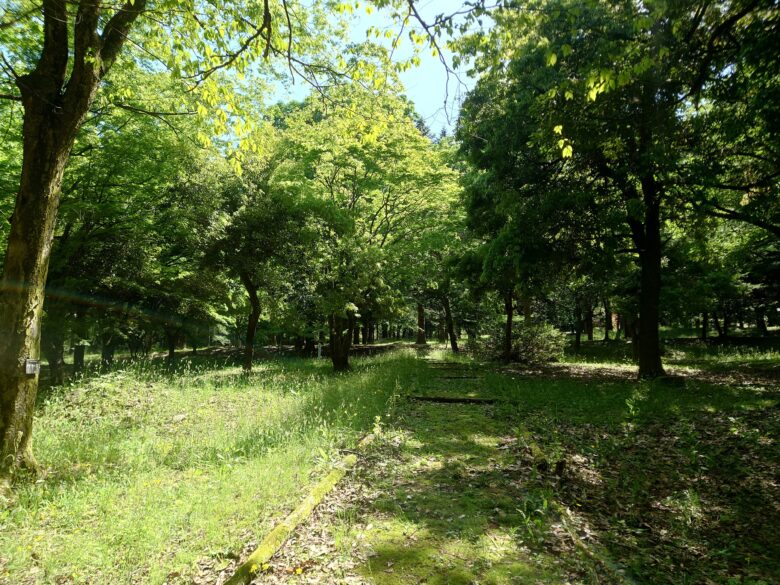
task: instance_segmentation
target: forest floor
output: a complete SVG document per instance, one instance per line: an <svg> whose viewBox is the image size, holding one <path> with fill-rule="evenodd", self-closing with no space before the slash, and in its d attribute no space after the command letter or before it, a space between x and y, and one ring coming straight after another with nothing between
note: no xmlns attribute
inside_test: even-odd
<svg viewBox="0 0 780 585"><path fill-rule="evenodd" d="M408 350L355 360L352 373L334 375L327 360L282 358L262 359L248 377L226 356L181 357L176 367L152 363L129 365L42 393L35 423L35 450L45 474L16 482L17 503L0 511L0 585L55 583L205 585L223 582L259 541L362 436L372 431L376 439L360 453L359 463L293 535L255 581L259 583L483 584L640 583L755 585L780 582L780 490L776 473L780 465L780 354L776 347L723 347L692 342L668 344L669 379L652 383L636 382L628 344L586 343L559 363L540 368L500 367L435 349L418 353ZM426 402L424 398L470 398L474 403Z"/></svg>
<svg viewBox="0 0 780 585"><path fill-rule="evenodd" d="M497 400L493 403L443 403L406 399L363 454L356 470L333 492L270 562L255 583L444 584L575 583L766 584L780 581L780 489L778 485L780 420L777 352L694 351L668 355L673 378L652 384L636 382L617 345L608 351L592 343L575 358L542 369L496 368L435 351L420 374L416 395Z"/></svg>

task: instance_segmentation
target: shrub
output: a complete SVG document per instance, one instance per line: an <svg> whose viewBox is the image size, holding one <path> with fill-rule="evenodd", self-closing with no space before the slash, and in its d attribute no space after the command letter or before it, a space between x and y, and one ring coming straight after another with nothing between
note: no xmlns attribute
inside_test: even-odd
<svg viewBox="0 0 780 585"><path fill-rule="evenodd" d="M566 335L548 323L514 323L513 328L511 361L533 365L556 361L563 358ZM483 352L489 359L502 359L504 343L504 323L499 323L484 344Z"/></svg>

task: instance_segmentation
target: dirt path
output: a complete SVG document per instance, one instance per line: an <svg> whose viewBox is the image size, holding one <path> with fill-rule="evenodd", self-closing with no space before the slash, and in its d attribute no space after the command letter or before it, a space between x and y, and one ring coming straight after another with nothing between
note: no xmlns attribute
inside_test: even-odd
<svg viewBox="0 0 780 585"><path fill-rule="evenodd" d="M364 455L355 473L346 479L284 546L255 583L273 583L470 584L528 583L533 584L579 582L595 569L579 554L563 526L549 525L543 518L550 516L546 491L528 488L524 478L535 472L533 460L518 456L517 433L501 409L507 405L444 403L408 400L402 407L400 417L392 427L384 428ZM490 398L482 370L469 365L430 360L414 394L426 396Z"/></svg>

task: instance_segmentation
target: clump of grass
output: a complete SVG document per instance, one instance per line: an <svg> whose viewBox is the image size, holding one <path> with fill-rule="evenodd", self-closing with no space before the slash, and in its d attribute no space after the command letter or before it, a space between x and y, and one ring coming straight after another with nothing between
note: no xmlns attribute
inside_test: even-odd
<svg viewBox="0 0 780 585"><path fill-rule="evenodd" d="M47 474L37 481L21 480L16 487L18 501L14 507L0 512L0 582L163 583L176 573L184 578L195 570L196 561L209 557L222 558L239 552L246 540L267 530L276 519L296 504L318 469L336 457L339 449L349 446L393 409L398 395L412 390L418 365L411 354L397 353L355 362L355 371L346 375L331 375L324 360L289 359L260 363L252 375L243 375L238 368L208 361L184 363L178 369L146 363L129 364L123 369L48 392L38 407L35 429L35 450Z"/></svg>

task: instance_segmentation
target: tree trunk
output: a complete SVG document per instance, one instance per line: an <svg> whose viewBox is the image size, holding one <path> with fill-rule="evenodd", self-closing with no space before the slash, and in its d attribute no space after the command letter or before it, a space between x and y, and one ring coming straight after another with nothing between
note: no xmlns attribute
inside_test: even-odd
<svg viewBox="0 0 780 585"><path fill-rule="evenodd" d="M243 371L249 373L252 368L254 356L254 347L256 331L260 316L261 310L258 294L258 286L253 283L247 275L242 275L242 281L249 296L251 310L248 319L245 342L243 366Z"/></svg>
<svg viewBox="0 0 780 585"><path fill-rule="evenodd" d="M638 351L638 378L654 378L665 374L662 364L659 330L662 250L659 194L653 179L642 179L642 186L645 203L645 216L643 245L640 249L640 262L641 268L639 310L639 334L633 343L639 342Z"/></svg>
<svg viewBox="0 0 780 585"><path fill-rule="evenodd" d="M531 323L532 315L532 311L531 300L528 296L524 296L521 300L521 305L523 313L523 319L525 324L528 325Z"/></svg>
<svg viewBox="0 0 780 585"><path fill-rule="evenodd" d="M447 340L446 318L441 318L443 317L440 313L439 317L439 321L437 325L437 341L442 342L446 342Z"/></svg>
<svg viewBox="0 0 780 585"><path fill-rule="evenodd" d="M594 319L593 306L588 302L587 308L585 312L585 317L584 321L585 329L588 341L594 341Z"/></svg>
<svg viewBox="0 0 780 585"><path fill-rule="evenodd" d="M80 307L76 310L73 331L76 340L76 344L74 348L73 368L75 373L81 372L84 368L85 362L85 347L88 330L88 324L86 318L86 308Z"/></svg>
<svg viewBox="0 0 780 585"><path fill-rule="evenodd" d="M166 329L165 333L167 349L167 354L166 358L169 364L172 364L175 360L175 354L178 337L178 329Z"/></svg>
<svg viewBox="0 0 780 585"><path fill-rule="evenodd" d="M604 321L604 342L610 341L610 333L613 329L613 325L612 320L613 316L608 298L603 300L605 314Z"/></svg>
<svg viewBox="0 0 780 585"><path fill-rule="evenodd" d="M112 332L106 332L101 337L101 366L104 368L108 368L113 364L116 345L116 341Z"/></svg>
<svg viewBox="0 0 780 585"><path fill-rule="evenodd" d="M761 336L768 336L769 333L765 318L765 310L761 307L755 307L755 317L757 329Z"/></svg>
<svg viewBox="0 0 780 585"><path fill-rule="evenodd" d="M709 321L709 315L707 311L704 311L702 315L701 332L700 338L705 341L708 337Z"/></svg>
<svg viewBox="0 0 780 585"><path fill-rule="evenodd" d="M361 328L357 327L354 329L353 336L353 344L357 345L358 344L360 343L360 329Z"/></svg>
<svg viewBox="0 0 780 585"><path fill-rule="evenodd" d="M35 468L30 437L39 376L25 374L25 360L40 359L40 327L51 246L59 202L62 176L75 135L74 131L63 132L62 116L55 113L61 106L44 104L44 99L27 96L24 102L25 108L23 127L23 155L21 179L9 232L0 288L0 421L0 479L20 467Z"/></svg>
<svg viewBox="0 0 780 585"><path fill-rule="evenodd" d="M0 450L0 483L4 483L18 467L37 467L32 454L31 431L38 380L38 375L27 376L24 366L26 358L39 359L40 329L45 285L64 169L77 132L95 96L99 82L117 58L132 24L145 7L145 0L136 0L133 4L116 12L103 26L102 35L97 31L100 24L99 3L81 3L75 24L72 67L69 67L69 17L66 2L43 1L43 41L40 55L34 69L16 80L24 110L22 133L23 149L21 177L8 237L0 293Z"/></svg>
<svg viewBox="0 0 780 585"><path fill-rule="evenodd" d="M506 362L510 362L512 357L512 336L514 307L513 306L513 295L511 289L505 293L504 302L504 306L506 318L504 337L503 360Z"/></svg>
<svg viewBox="0 0 780 585"><path fill-rule="evenodd" d="M427 344L426 333L425 313L424 306L418 302L417 307L417 332L416 343L422 345Z"/></svg>
<svg viewBox="0 0 780 585"><path fill-rule="evenodd" d="M724 332L722 327L718 316L716 312L712 312L712 320L719 337L724 337Z"/></svg>
<svg viewBox="0 0 780 585"><path fill-rule="evenodd" d="M317 345L316 340L312 337L306 337L303 350L305 356L312 357L316 355L317 351Z"/></svg>
<svg viewBox="0 0 780 585"><path fill-rule="evenodd" d="M65 383L65 378L64 343L65 341L64 336L57 332L49 336L44 345L44 349L49 367L49 381L51 386L59 386Z"/></svg>
<svg viewBox="0 0 780 585"><path fill-rule="evenodd" d="M349 359L349 355L355 323L355 318L354 314L350 313L345 316L331 314L329 318L330 336L330 355L333 365L334 371L346 371L350 369Z"/></svg>
<svg viewBox="0 0 780 585"><path fill-rule="evenodd" d="M583 324L582 311L579 301L575 301L575 340L574 347L575 351L579 351L581 347L581 340L583 328Z"/></svg>
<svg viewBox="0 0 780 585"><path fill-rule="evenodd" d="M446 327L449 338L452 351L456 353L459 351L456 334L455 333L450 302L448 296L444 296L442 301L444 306Z"/></svg>

